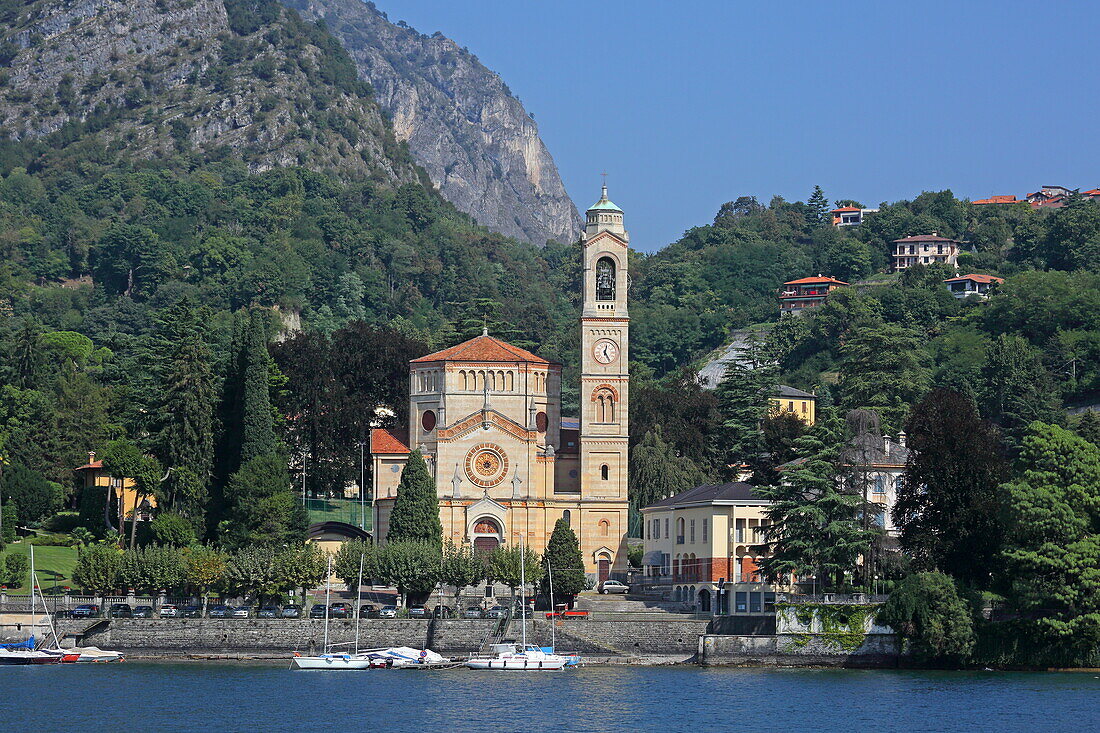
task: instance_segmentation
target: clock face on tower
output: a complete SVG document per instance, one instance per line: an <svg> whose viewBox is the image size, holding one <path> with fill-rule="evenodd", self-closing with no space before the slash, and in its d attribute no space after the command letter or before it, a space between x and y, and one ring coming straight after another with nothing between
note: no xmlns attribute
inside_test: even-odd
<svg viewBox="0 0 1100 733"><path fill-rule="evenodd" d="M609 364L613 362L618 358L619 348L615 342L609 339L599 339L593 346L593 356L600 364Z"/></svg>

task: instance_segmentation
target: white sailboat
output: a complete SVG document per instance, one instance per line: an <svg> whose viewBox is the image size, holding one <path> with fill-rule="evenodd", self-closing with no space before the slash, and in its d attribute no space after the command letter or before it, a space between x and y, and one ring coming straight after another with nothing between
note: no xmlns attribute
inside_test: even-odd
<svg viewBox="0 0 1100 733"><path fill-rule="evenodd" d="M490 647L490 655L471 657L465 665L472 669L513 670L561 670L573 659L553 653L553 646L549 652L539 646L527 644L526 627L527 605L525 599L521 599L522 614L521 619L521 636L522 640L520 644L511 643L495 644ZM520 539L521 597L525 590L525 560L524 537L521 532Z"/></svg>
<svg viewBox="0 0 1100 733"><path fill-rule="evenodd" d="M380 666L370 656L359 654L358 648L360 615L356 603L355 614L356 618L355 645L354 653L340 652L334 653L329 642L329 632L332 560L331 555L328 559L326 578L326 608L323 653L315 656L306 656L295 653L292 661L295 668L299 669L360 670ZM357 593L362 584L362 578L364 557L361 555Z"/></svg>
<svg viewBox="0 0 1100 733"><path fill-rule="evenodd" d="M123 661L124 656L121 652L115 651L103 650L93 646L85 647L62 648L51 616L45 598L41 598L45 615L53 641L53 648L40 648L40 652L57 657L64 663L99 663ZM30 552L32 595L32 616L33 614L35 593L36 589L40 588L34 564L34 548L32 544Z"/></svg>

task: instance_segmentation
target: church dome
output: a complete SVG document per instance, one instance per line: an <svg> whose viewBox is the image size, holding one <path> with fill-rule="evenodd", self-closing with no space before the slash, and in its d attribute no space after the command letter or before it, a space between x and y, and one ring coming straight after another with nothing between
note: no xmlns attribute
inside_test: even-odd
<svg viewBox="0 0 1100 733"><path fill-rule="evenodd" d="M602 188L602 194L600 199L586 211L612 211L620 214L624 212L615 204L609 200L607 192L607 187L605 184Z"/></svg>

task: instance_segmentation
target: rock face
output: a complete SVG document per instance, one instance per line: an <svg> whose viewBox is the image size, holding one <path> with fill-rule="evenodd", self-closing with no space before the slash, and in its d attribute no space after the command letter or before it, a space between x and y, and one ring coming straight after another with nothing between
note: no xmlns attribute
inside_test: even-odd
<svg viewBox="0 0 1100 733"><path fill-rule="evenodd" d="M23 5L0 31L0 60L8 62L0 74L0 135L16 139L47 138L54 153L70 144L101 146L111 154L143 158L192 154L207 159L243 160L252 171L281 166L301 166L359 176L390 185L418 182L420 175L343 49L333 37L272 0L44 0Z"/></svg>
<svg viewBox="0 0 1100 733"><path fill-rule="evenodd" d="M476 57L439 33L430 37L390 22L372 3L355 0L283 0L309 18L324 19L330 31L339 38L354 59L363 78L373 85L377 101L391 115L396 135L409 143L410 152L449 201L484 225L499 232L540 245L551 239L563 242L575 241L579 233L580 217L564 188L552 157L541 140L535 123L499 77L480 63Z"/></svg>

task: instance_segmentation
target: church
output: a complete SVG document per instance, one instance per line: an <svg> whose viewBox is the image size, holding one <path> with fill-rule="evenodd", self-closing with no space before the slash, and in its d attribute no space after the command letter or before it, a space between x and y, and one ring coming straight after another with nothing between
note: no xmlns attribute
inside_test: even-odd
<svg viewBox="0 0 1100 733"><path fill-rule="evenodd" d="M420 449L436 482L444 539L482 549L518 543L522 533L525 544L541 554L558 519L566 519L578 537L587 572L596 581L627 571L628 470L629 336L627 259L629 238L624 226L622 210L609 200L605 184L600 200L588 209L582 238L584 263L579 417L561 416L561 366L485 333L455 346L411 361L407 432L372 430L370 449L373 469L373 504L375 537L385 539L401 473L411 449Z"/></svg>

